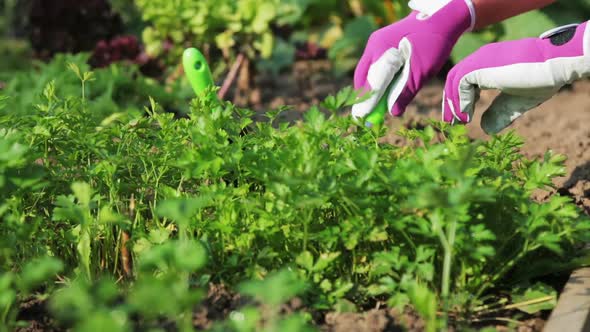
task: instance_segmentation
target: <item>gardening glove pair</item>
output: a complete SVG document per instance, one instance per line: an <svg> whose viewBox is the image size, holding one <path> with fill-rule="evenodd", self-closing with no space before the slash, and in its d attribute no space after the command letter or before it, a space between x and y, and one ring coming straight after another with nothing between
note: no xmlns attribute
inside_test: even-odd
<svg viewBox="0 0 590 332"><path fill-rule="evenodd" d="M372 111L385 94L388 108L393 115L399 116L404 112L406 107L414 98L417 93L430 78L438 73L449 57L452 50L457 41L463 33L472 29L475 23L475 12L471 0L412 0L409 4L414 11L404 19L373 33L369 39L365 51L356 68L354 78L355 89L373 93L368 99L353 106L352 115L357 118L363 118Z"/></svg>
<svg viewBox="0 0 590 332"><path fill-rule="evenodd" d="M483 47L456 65L449 73L444 91L443 104L443 120L450 123L458 122L465 123L470 122L473 116L475 105L481 89L496 89L502 91L483 116L481 126L489 134L497 133L509 125L524 113L549 99L562 87L580 78L590 76L590 25L586 23L569 25L546 32L541 37L490 44Z"/></svg>

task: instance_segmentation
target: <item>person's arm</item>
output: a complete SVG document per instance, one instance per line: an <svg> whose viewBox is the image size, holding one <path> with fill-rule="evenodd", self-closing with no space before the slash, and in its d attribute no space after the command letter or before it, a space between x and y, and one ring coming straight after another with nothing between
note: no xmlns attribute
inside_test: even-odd
<svg viewBox="0 0 590 332"><path fill-rule="evenodd" d="M473 0L476 16L476 20L475 29L479 29L502 21L506 19L532 10L541 8L555 2L555 0L477 0Z"/></svg>

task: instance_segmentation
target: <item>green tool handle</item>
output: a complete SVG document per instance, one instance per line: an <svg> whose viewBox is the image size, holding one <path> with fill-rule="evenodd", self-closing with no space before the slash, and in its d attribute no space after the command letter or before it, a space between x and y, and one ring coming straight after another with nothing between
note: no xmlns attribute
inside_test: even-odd
<svg viewBox="0 0 590 332"><path fill-rule="evenodd" d="M384 95L380 100L376 107L373 110L365 119L365 126L371 128L376 127L380 127L384 124L386 115L388 111L387 102L387 95Z"/></svg>
<svg viewBox="0 0 590 332"><path fill-rule="evenodd" d="M199 97L203 96L203 93L209 88L214 85L213 77L209 66L203 54L195 48L187 48L183 54L183 65L184 71L196 95Z"/></svg>
<svg viewBox="0 0 590 332"><path fill-rule="evenodd" d="M394 79L390 84L381 98L378 103L373 110L365 119L365 126L371 128L380 128L384 124L386 115L388 112L388 97L392 88L395 83Z"/></svg>

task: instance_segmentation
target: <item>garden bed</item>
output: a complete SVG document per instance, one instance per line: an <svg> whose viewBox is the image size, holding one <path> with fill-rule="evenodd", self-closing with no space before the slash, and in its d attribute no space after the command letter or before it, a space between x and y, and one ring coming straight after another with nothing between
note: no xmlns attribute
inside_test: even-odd
<svg viewBox="0 0 590 332"><path fill-rule="evenodd" d="M559 116L554 107L580 108L587 100L590 83L581 82L515 123L517 134L532 136L520 151L529 158L545 158L535 162L515 153L521 142L514 134L495 139L495 145L473 144L470 139L485 139L475 124L468 126L468 139L460 127L450 128L428 122L438 118L441 86L438 82L425 88L403 118L388 118L389 133L376 141L374 134L355 127L344 113L328 119L308 107L321 104L324 114L345 109L351 98L346 94L320 102L339 88L337 79L329 75L324 62L298 62L297 74L287 74L276 82L262 77L249 100L256 109L265 110L291 103L299 105L276 118L272 127L264 122L250 125L248 111L229 108L213 117L205 100L193 105L196 113L175 121L152 102L144 113L92 113L94 95L77 102L78 86L71 84L72 97L63 101L49 83L39 110L50 112L51 116L31 114L32 122L25 116L16 121L8 114L5 123L17 123L37 157L28 164L26 155L14 167L43 167L55 193L40 200L60 228L70 229L81 215L83 225L113 223L114 227L88 227L89 239L83 242L77 229L57 233L41 227L42 235L76 270L76 281L58 280L69 285L53 294L49 303L41 296L20 302L18 320L32 321L29 331L85 325L117 312L126 312L127 325L175 330L184 323L200 328L227 327L251 313L263 322L281 323L278 317L303 317L321 330L339 332L351 328L372 331L395 331L406 325L413 331L422 331L430 324L419 317L429 312L431 321L441 318L439 280L447 278L447 287L455 281L441 275L443 249L426 225L440 212L453 221L446 209L452 209L469 221L473 215L500 214L487 226L502 235L499 220L516 229L511 217L533 227L528 215L535 215L567 230L576 229L577 213L567 199L561 201L555 193L572 197L577 205L586 209L588 182L584 146L590 146L590 133L582 125L586 113L578 112L569 117ZM540 331L549 311L528 315L500 307L517 301L508 288L497 292L491 284L485 284L492 297L479 303L484 313L490 305L492 316L476 315L470 324L463 320L456 326L495 327L500 331L516 327L521 331ZM461 235L476 232L480 243L463 236L464 256L456 256L500 282L509 270L490 271L482 262L493 258L486 244L496 239L487 231L474 224L472 229L463 229ZM103 286L121 289L103 299L99 286L83 282L106 273L118 274L120 284ZM275 276L270 271L287 265L313 289L304 295L292 274ZM147 303L160 301L161 293L174 293L182 307L162 298L161 311L174 313L160 318ZM391 310L398 294L413 296L417 310ZM398 244L415 236L425 247L411 251ZM43 269L50 275L63 268L62 263L50 258ZM398 235L405 230L390 220L406 220L413 235L404 239ZM360 186L355 180L365 166L375 172ZM454 197L454 187L466 186L478 195ZM79 297L89 300L87 306L70 314L72 302ZM30 291L15 273L7 279L24 292ZM548 148L570 156L563 171L561 157L544 153ZM410 286L393 283L404 280L394 270L410 274ZM448 309L450 328L462 311ZM497 190L505 201L498 205L489 199ZM477 274L464 270L464 288ZM545 190L556 173L566 175L555 180L555 189ZM561 280L539 279L559 290ZM472 211L461 210L453 200L463 200ZM283 294L277 299L267 293L269 286ZM480 108L491 101L492 94L484 94ZM372 224L364 225L356 214L367 216ZM533 202L526 188L538 188ZM54 131L47 141L44 132L43 125ZM417 280L425 280L431 289L421 289ZM121 179L127 186L119 188L111 179ZM312 225L311 231L301 225L301 217ZM162 190L153 185L161 181L167 184ZM464 258L481 249L480 257ZM278 218L286 225L279 227L272 222ZM213 286L227 280L231 287ZM123 162L126 170L109 165ZM499 156L513 158L505 165ZM259 113L255 119L276 115ZM22 201L38 204L25 195ZM254 314L241 307L256 307ZM32 247L39 244L33 239L27 239ZM282 220L292 213L298 218ZM541 238L532 237L542 248ZM295 123L291 128L279 122ZM202 273L206 259L211 262ZM299 215L306 209L309 217ZM232 226L223 226L219 218Z"/></svg>
<svg viewBox="0 0 590 332"><path fill-rule="evenodd" d="M401 311L384 307L356 313L350 312L328 312L320 314L315 314L315 325L321 332L425 332L425 323L418 313L410 308ZM211 284L204 302L195 309L192 319L193 325L197 330L207 330L229 318L243 307L251 302L252 300L241 297L224 286ZM14 332L45 332L62 331L65 327L60 325L54 320L49 312L48 301L33 298L21 304L19 319L23 327L17 328ZM475 324L473 329L490 328L499 332L506 332L516 330L520 332L543 332L548 313L544 314L524 319L518 324L514 323L508 327L506 322L491 322ZM286 315L301 311L311 312L310 308L305 308L302 299L296 298L281 306L281 312ZM158 326L166 331L176 331L173 322L162 321ZM565 322L569 322L571 327L579 325L566 319L565 321L557 320L554 325L561 328ZM566 331L577 332L586 331L582 329L576 330L570 329ZM451 327L448 331L462 331ZM549 332L561 330L546 330Z"/></svg>
<svg viewBox="0 0 590 332"><path fill-rule="evenodd" d="M575 273L566 286L570 271L589 265L590 251L582 248L590 239L590 146L589 81L579 82L515 123L513 132L489 138L481 132L477 119L466 128L438 122L443 82L450 63L435 81L423 89L402 118L387 118L388 130L370 129L349 117L350 106L359 100L348 84L368 36L377 29L410 13L404 2L232 0L183 1L171 8L166 0L72 2L27 0L0 5L0 34L18 39L28 34L33 51L0 41L0 53L7 69L0 74L0 331L126 331L133 330L253 332L346 331L541 331L545 325L563 325L558 318L584 323L587 297L585 269ZM528 37L558 24L553 18L580 20L590 8L577 1L529 13L460 40L450 58L456 62L481 44L520 37L525 23ZM211 92L196 86L197 100L183 73L183 68L207 69L201 62L178 64L186 46L201 49L221 87L217 95L242 107L218 102ZM484 92L478 106L478 117L496 94ZM560 303L547 324L562 289Z"/></svg>

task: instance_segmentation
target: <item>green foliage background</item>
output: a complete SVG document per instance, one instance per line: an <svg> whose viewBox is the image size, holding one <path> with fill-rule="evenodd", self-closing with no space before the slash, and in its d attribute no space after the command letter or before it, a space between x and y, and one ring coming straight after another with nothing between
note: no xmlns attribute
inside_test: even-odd
<svg viewBox="0 0 590 332"><path fill-rule="evenodd" d="M214 46L221 50L226 58L234 56L234 52L243 52L252 58L260 60L260 68L276 72L290 65L294 56L293 43L297 41L312 40L329 49L329 55L337 72L344 73L353 69L371 32L382 26L404 17L410 11L405 1L357 0L340 1L294 0L205 1L195 1L187 0L172 2L162 0L151 1L135 0L145 22L148 26L143 34L149 52L155 55L162 54L162 40L168 38L173 42L170 61L175 62L186 45L201 47ZM452 54L452 59L455 63L486 43L538 36L543 32L558 26L587 20L590 16L590 3L586 0L558 2L542 10L531 11L475 33L466 34L459 42ZM277 31L289 30L287 34L277 35Z"/></svg>

